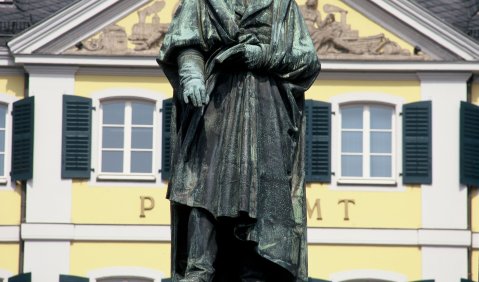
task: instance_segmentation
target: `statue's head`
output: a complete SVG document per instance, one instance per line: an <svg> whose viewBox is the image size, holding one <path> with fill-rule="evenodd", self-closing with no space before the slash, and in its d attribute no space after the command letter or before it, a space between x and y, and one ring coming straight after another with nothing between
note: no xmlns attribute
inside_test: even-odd
<svg viewBox="0 0 479 282"><path fill-rule="evenodd" d="M307 0L306 5L310 7L312 7L316 9L317 9L318 5L318 0Z"/></svg>

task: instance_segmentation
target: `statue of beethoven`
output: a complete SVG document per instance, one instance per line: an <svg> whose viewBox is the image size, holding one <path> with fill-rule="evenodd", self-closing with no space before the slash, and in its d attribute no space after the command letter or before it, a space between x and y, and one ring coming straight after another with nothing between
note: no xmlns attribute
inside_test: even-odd
<svg viewBox="0 0 479 282"><path fill-rule="evenodd" d="M172 281L307 281L306 208L304 185L304 146L305 140L304 93L315 80L320 70L320 65L306 25L294 0L182 0L163 42L158 61L174 89L172 125L172 172L167 195L171 202L172 222Z"/></svg>

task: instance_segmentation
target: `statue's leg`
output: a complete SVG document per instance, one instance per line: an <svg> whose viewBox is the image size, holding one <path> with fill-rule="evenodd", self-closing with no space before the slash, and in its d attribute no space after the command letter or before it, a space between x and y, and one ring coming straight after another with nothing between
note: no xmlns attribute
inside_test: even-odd
<svg viewBox="0 0 479 282"><path fill-rule="evenodd" d="M214 272L213 264L215 260L217 252L216 233L215 220L213 216L203 209L197 208L192 208L188 222L188 229L187 250L188 256L187 265L184 278L178 281L185 282L209 282L213 280Z"/></svg>

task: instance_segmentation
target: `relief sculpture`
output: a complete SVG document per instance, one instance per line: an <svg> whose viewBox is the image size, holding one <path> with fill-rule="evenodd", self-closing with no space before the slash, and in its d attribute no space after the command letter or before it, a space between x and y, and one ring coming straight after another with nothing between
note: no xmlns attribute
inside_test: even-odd
<svg viewBox="0 0 479 282"><path fill-rule="evenodd" d="M89 54L112 55L146 55L148 56L157 55L165 33L168 31L169 23L160 23L160 19L159 14L165 6L165 1L154 1L151 5L138 11L138 22L133 25L129 37L124 27L114 24L109 26L102 30L99 35L83 41L66 51L69 54ZM131 42L135 47L130 49L127 42Z"/></svg>
<svg viewBox="0 0 479 282"><path fill-rule="evenodd" d="M387 38L384 34L363 37L359 36L358 30L353 30L347 21L348 11L334 5L326 4L322 7L326 15L323 20L321 13L318 9L318 0L307 0L306 4L301 6L301 10L315 47L318 54L322 59L379 59L424 60L428 57L420 53L412 55L409 50L404 49L396 43Z"/></svg>
<svg viewBox="0 0 479 282"><path fill-rule="evenodd" d="M405 49L381 33L370 36L360 36L358 30L352 28L348 21L348 11L332 4L325 4L319 7L319 0L307 0L305 5L301 6L300 10L302 14L318 55L321 59L358 60L430 60L431 58L423 53ZM89 39L82 41L66 51L67 54L129 55L144 56L154 56L159 52L163 39L169 28L169 23L162 23L159 15L166 5L165 0L157 0L137 12L138 22L133 25L128 34L127 29L116 24L111 25L103 29L100 34ZM179 4L178 0L172 12L174 14Z"/></svg>

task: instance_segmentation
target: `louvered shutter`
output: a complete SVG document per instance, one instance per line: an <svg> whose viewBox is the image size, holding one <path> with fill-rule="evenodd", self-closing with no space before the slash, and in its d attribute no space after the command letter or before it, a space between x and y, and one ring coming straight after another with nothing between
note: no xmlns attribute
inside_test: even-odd
<svg viewBox="0 0 479 282"><path fill-rule="evenodd" d="M474 280L472 280L463 278L462 277L461 282L474 282Z"/></svg>
<svg viewBox="0 0 479 282"><path fill-rule="evenodd" d="M162 111L162 163L161 176L162 180L169 180L171 172L171 123L173 100L172 98L163 100Z"/></svg>
<svg viewBox="0 0 479 282"><path fill-rule="evenodd" d="M27 180L32 178L33 174L34 123L34 97L29 97L13 103L13 111L12 145L11 178L13 181L18 180Z"/></svg>
<svg viewBox="0 0 479 282"><path fill-rule="evenodd" d="M460 182L465 185L469 185L479 187L479 107L475 105L465 102L461 102L460 119Z"/></svg>
<svg viewBox="0 0 479 282"><path fill-rule="evenodd" d="M16 276L10 277L8 280L8 282L31 282L31 273L24 273L26 274L21 274Z"/></svg>
<svg viewBox="0 0 479 282"><path fill-rule="evenodd" d="M91 163L90 159L91 151L91 115L92 103L91 99L69 95L63 95L63 120L62 143L62 178L90 178Z"/></svg>
<svg viewBox="0 0 479 282"><path fill-rule="evenodd" d="M431 101L423 101L414 103L403 105L403 184L432 184L432 123L431 119L432 111L432 105Z"/></svg>
<svg viewBox="0 0 479 282"><path fill-rule="evenodd" d="M305 171L305 178L306 182L322 182L327 183L331 182L331 104L325 102L310 100L306 100L305 104L306 126Z"/></svg>
<svg viewBox="0 0 479 282"><path fill-rule="evenodd" d="M76 276L68 275L60 275L60 277L59 282L89 282L89 278Z"/></svg>

